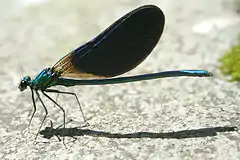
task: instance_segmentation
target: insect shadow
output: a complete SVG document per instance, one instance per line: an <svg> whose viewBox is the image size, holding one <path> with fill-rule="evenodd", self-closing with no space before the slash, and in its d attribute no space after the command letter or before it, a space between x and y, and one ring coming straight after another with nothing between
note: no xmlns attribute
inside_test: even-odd
<svg viewBox="0 0 240 160"><path fill-rule="evenodd" d="M227 127L229 126L219 127L202 128L198 129L182 130L181 131L160 133L154 132L135 132L126 134L118 133L113 133L107 132L88 129L82 129L77 127L71 128L60 128L61 126L55 128L54 129L51 121L51 127L47 127L43 130L40 131L40 135L43 135L43 137L49 139L55 136L57 137L59 141L61 141L60 137L65 137L65 136L74 138L76 140L77 138L75 137L80 136L91 136L96 137L117 138L152 138L173 139L180 139L191 138L210 137L217 136L217 133L223 132L227 132L238 131L238 128L234 126L235 127Z"/></svg>

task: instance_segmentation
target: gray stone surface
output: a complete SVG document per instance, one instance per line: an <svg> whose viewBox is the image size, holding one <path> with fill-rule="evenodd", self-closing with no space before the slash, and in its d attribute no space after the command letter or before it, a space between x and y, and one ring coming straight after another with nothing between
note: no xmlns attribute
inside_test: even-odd
<svg viewBox="0 0 240 160"><path fill-rule="evenodd" d="M239 131L233 131L234 127L239 127L240 121L239 116L240 92L239 83L230 83L222 77L218 69L219 64L218 60L225 51L236 42L236 37L239 32L240 18L234 11L235 7L232 0L177 0L133 1L127 0L113 1L109 0L99 1L90 0L86 1L28 0L10 1L0 1L0 62L1 66L0 77L0 159L225 159L240 159L240 138ZM81 116L74 98L66 96L59 96L59 102L66 110L68 119L74 119L68 126L77 140L73 142L73 137L65 136L66 147L54 136L49 140L40 135L37 139L37 144L33 145L36 132L44 115L42 107L38 104L37 113L30 128L31 134L26 130L29 119L28 114L32 105L30 91L20 92L17 87L21 78L26 75L35 76L44 68L52 65L66 53L94 37L114 21L129 11L143 4L156 4L164 11L166 18L165 30L161 40L150 56L139 66L126 75L177 69L205 69L214 73L214 78L172 78L117 85L101 86L80 86L70 88L56 87L62 90L74 92L79 96L83 105L84 112L90 124L88 128L74 129L74 127L83 125ZM49 114L42 130L49 126L52 119L55 128L62 123L62 113L52 104L46 100ZM51 138L51 132L48 133Z"/></svg>

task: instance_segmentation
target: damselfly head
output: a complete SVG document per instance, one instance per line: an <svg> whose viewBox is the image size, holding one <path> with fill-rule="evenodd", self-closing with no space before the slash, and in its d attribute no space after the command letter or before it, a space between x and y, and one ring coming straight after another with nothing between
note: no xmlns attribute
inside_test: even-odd
<svg viewBox="0 0 240 160"><path fill-rule="evenodd" d="M28 76L27 76L23 78L20 83L18 89L19 87L20 91L24 91L27 87L28 85L29 87L29 83L31 80L32 79Z"/></svg>

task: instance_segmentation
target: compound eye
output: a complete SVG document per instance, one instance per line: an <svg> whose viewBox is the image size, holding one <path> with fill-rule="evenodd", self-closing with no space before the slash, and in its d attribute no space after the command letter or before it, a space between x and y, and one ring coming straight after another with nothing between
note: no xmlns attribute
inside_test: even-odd
<svg viewBox="0 0 240 160"><path fill-rule="evenodd" d="M23 79L20 83L19 88L21 91L25 90L27 88L28 84L29 83L24 80Z"/></svg>
<svg viewBox="0 0 240 160"><path fill-rule="evenodd" d="M26 84L27 86L27 82L23 80L22 79L21 84L25 86Z"/></svg>
<svg viewBox="0 0 240 160"><path fill-rule="evenodd" d="M22 81L21 84L21 86L26 88L27 86L27 82L26 81Z"/></svg>

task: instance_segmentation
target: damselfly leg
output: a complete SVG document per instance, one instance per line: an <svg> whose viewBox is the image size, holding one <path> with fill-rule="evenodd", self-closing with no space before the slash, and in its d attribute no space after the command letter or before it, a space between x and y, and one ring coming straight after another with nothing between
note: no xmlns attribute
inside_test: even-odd
<svg viewBox="0 0 240 160"><path fill-rule="evenodd" d="M45 115L42 121L38 131L35 138L35 143L37 138L37 137L39 133L46 118L48 114L48 111L40 96L41 95L37 92L39 91L35 91L37 96L41 103L45 111Z"/></svg>
<svg viewBox="0 0 240 160"><path fill-rule="evenodd" d="M71 92L67 92L56 90L51 89L48 89L44 91L46 92L53 93L62 94L73 95L76 99L77 102L82 115L83 119L86 124L86 126L90 126L89 125L87 121L83 112L82 106L76 94Z"/></svg>
<svg viewBox="0 0 240 160"><path fill-rule="evenodd" d="M65 121L66 117L65 114L65 110L56 102L47 94L42 90L43 95L44 95L56 105L62 110L63 114L63 128L62 132L64 131L66 122ZM63 142L65 146L66 146L64 142L64 136L63 137ZM63 133L61 134L63 135L65 134Z"/></svg>

